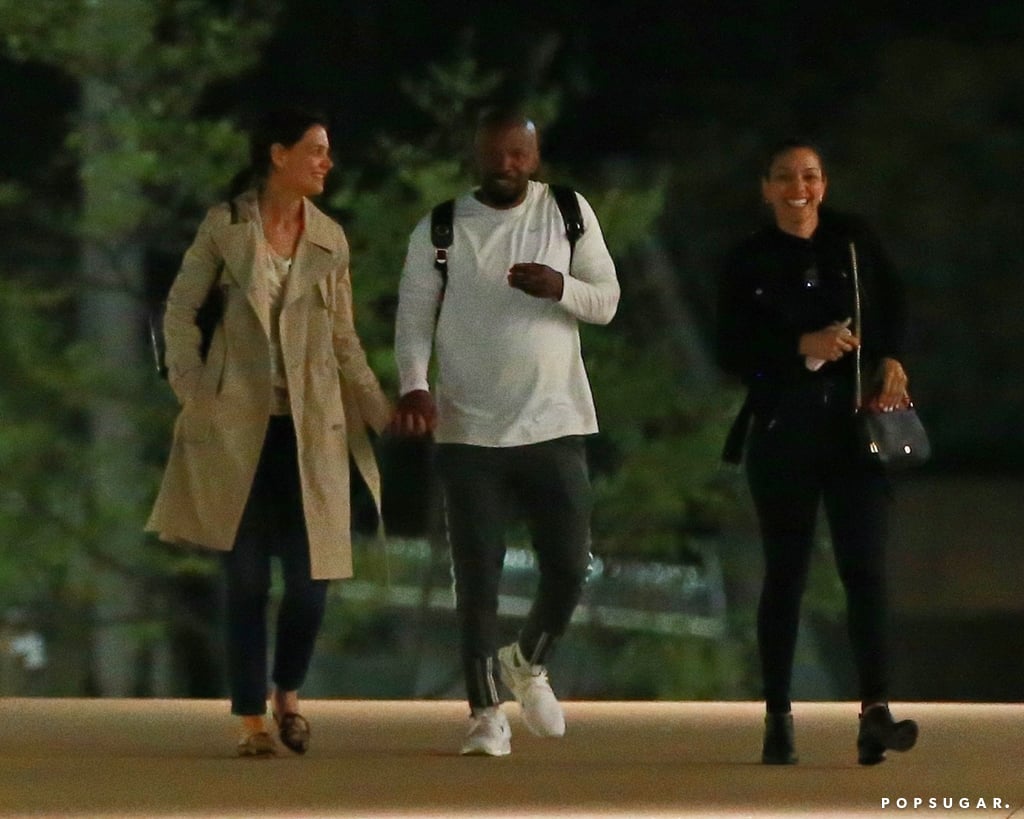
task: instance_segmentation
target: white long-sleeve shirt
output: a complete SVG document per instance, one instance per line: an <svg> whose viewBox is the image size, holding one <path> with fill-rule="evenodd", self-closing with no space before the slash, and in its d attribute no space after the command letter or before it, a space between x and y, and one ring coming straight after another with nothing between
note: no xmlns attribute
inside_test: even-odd
<svg viewBox="0 0 1024 819"><path fill-rule="evenodd" d="M577 243L569 275L570 248L561 214L547 184L531 181L524 202L511 209L498 209L487 206L468 193L455 201L454 238L448 253L448 283L438 312L443 287L441 276L435 267L429 215L420 221L412 233L400 285L396 332L396 356L402 393L429 388L428 371L432 353L436 353L438 425L434 438L439 442L499 447L525 445L568 435L592 434L598 430L595 408L582 357L577 321L606 325L614 316L620 293L614 266L592 207L578 194L585 231ZM562 300L541 299L512 288L506 279L511 265L528 262L544 263L564 275Z"/></svg>

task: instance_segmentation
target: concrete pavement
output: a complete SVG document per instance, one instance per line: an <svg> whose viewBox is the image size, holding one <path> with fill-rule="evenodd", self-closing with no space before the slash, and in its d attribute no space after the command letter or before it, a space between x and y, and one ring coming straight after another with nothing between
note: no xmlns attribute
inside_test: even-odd
<svg viewBox="0 0 1024 819"><path fill-rule="evenodd" d="M466 723L466 706L454 701L306 701L303 710L313 726L311 751L302 758L284 751L274 759L246 760L234 758L235 724L224 701L35 699L0 699L0 816L86 817L373 817L396 816L550 817L657 816L687 817L848 816L1024 816L1024 705L902 703L892 706L896 718L915 717L922 727L918 747L870 769L855 763L856 703L797 703L794 708L800 765L782 768L759 765L762 705L748 702L566 702L568 730L563 740L538 739L527 732L515 704L506 704L513 728L513 755L500 759L460 757L457 752Z"/></svg>

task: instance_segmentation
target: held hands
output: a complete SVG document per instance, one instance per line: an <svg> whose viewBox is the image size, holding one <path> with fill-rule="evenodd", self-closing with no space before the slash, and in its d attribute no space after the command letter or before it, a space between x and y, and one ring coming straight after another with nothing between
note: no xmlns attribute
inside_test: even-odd
<svg viewBox="0 0 1024 819"><path fill-rule="evenodd" d="M551 299L557 301L561 300L564 283L562 274L547 265L536 263L517 263L510 268L507 278L509 285L530 295L539 298Z"/></svg>
<svg viewBox="0 0 1024 819"><path fill-rule="evenodd" d="M843 356L860 346L860 339L848 328L852 320L848 318L842 322L835 322L820 330L814 332L806 333L800 337L798 352L810 360L814 359L824 362L840 360Z"/></svg>
<svg viewBox="0 0 1024 819"><path fill-rule="evenodd" d="M432 395L426 390L413 390L402 396L399 400L393 417L387 429L388 432L397 436L410 437L417 437L426 435L433 432L437 424L437 417L436 408Z"/></svg>

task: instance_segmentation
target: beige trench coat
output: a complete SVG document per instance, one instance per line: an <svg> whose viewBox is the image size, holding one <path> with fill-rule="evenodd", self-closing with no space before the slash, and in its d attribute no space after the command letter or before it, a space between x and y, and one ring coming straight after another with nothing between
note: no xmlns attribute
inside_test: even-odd
<svg viewBox="0 0 1024 819"><path fill-rule="evenodd" d="M182 407L174 425L172 446L162 483L146 528L168 542L198 545L221 551L231 550L253 480L268 425L272 397L269 342L270 305L265 276L254 274L257 249L262 239L255 191L237 198L237 221L232 223L227 203L212 208L200 226L169 293L165 317L168 380ZM349 451L379 504L379 475L365 427L381 432L391 416L391 407L368 363L353 324L348 245L341 227L307 200L304 204L305 224L284 289L279 331L297 440L299 468L313 579L351 578ZM205 364L199 356L200 333L193 320L212 285L224 288L225 316L215 331Z"/></svg>

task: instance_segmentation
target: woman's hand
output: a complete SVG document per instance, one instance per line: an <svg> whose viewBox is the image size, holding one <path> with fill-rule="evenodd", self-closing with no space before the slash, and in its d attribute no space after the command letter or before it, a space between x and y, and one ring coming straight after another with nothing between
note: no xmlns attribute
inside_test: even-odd
<svg viewBox="0 0 1024 819"><path fill-rule="evenodd" d="M910 404L909 394L907 390L908 378L900 362L893 358L887 357L882 359L879 369L877 382L880 386L878 392L869 402L869 407L874 410L889 411L899 408L904 408Z"/></svg>
<svg viewBox="0 0 1024 819"><path fill-rule="evenodd" d="M847 353L856 349L860 344L859 338L853 334L849 328L851 320L847 319L842 322L835 322L820 330L803 334L800 338L797 352L810 359L817 359L823 361L837 361Z"/></svg>

